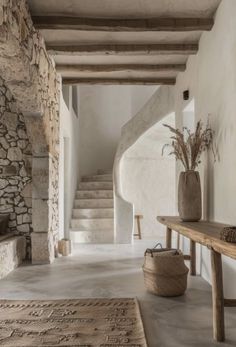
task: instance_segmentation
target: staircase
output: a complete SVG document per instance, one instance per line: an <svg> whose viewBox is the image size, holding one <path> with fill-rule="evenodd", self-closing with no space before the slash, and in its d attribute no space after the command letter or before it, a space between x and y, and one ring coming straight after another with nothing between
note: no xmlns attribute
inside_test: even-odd
<svg viewBox="0 0 236 347"><path fill-rule="evenodd" d="M82 177L82 180L76 193L71 223L70 236L72 241L80 243L113 243L114 237L114 221L113 198L113 186L112 175L110 171L105 171L99 170L96 174Z"/></svg>

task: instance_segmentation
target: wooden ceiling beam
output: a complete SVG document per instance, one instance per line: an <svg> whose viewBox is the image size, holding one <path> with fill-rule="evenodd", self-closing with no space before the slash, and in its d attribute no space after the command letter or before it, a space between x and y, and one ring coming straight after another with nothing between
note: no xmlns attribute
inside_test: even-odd
<svg viewBox="0 0 236 347"><path fill-rule="evenodd" d="M153 31L173 31L177 32L194 31L206 31L211 30L214 23L213 18L148 18L126 19L95 18L91 18L60 16L34 16L32 17L34 25L37 29L56 30L69 30L92 31L122 32L130 32Z"/></svg>
<svg viewBox="0 0 236 347"><path fill-rule="evenodd" d="M47 45L47 49L53 54L62 54L83 55L94 54L119 55L117 54L123 55L146 54L144 55L153 54L179 54L183 55L196 54L198 50L198 43L176 44L130 44L100 44L102 45L95 44L85 45L81 45L55 44L51 43Z"/></svg>
<svg viewBox="0 0 236 347"><path fill-rule="evenodd" d="M92 78L63 78L63 84L71 85L86 84L90 84L95 85L93 84L110 85L173 85L177 82L175 78L94 78L90 77Z"/></svg>
<svg viewBox="0 0 236 347"><path fill-rule="evenodd" d="M56 67L57 71L61 73L66 72L75 73L73 74L84 72L113 72L126 71L149 72L178 72L183 71L187 68L185 64L160 64L156 65L144 64L102 64L96 65L98 64L89 65L67 64L57 64Z"/></svg>

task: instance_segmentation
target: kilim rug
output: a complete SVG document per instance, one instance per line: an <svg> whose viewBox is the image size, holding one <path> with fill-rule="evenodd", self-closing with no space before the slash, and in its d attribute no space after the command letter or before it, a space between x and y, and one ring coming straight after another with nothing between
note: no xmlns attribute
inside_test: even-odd
<svg viewBox="0 0 236 347"><path fill-rule="evenodd" d="M0 300L0 346L9 347L55 347L53 346L66 347L71 346L78 347L147 347L142 321L137 300L135 299L80 299L76 300L16 301Z"/></svg>

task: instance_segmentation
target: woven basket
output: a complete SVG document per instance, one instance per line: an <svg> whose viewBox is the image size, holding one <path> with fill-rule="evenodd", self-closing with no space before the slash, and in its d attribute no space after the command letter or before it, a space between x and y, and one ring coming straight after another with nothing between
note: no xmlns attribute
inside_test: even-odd
<svg viewBox="0 0 236 347"><path fill-rule="evenodd" d="M232 243L236 243L236 227L234 226L230 226L232 227L227 227L223 228L223 229L220 234L220 239L226 242Z"/></svg>
<svg viewBox="0 0 236 347"><path fill-rule="evenodd" d="M71 253L71 241L67 239L63 239L58 241L58 251L61 255L66 256L70 255Z"/></svg>
<svg viewBox="0 0 236 347"><path fill-rule="evenodd" d="M189 271L184 262L184 257L181 251L174 249L148 249L145 253L145 259L143 267L144 279L145 285L148 291L156 295L161 296L171 297L183 295L186 290L187 286L187 276Z"/></svg>

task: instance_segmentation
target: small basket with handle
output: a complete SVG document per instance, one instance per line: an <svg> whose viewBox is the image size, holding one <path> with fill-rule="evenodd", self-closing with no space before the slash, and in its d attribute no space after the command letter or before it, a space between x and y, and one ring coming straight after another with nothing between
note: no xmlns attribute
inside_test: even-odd
<svg viewBox="0 0 236 347"><path fill-rule="evenodd" d="M144 256L145 256L143 268L144 278L145 285L148 291L156 295L161 296L178 296L183 295L186 290L187 286L187 278L189 270L186 266L184 262L184 255L179 249L162 248L161 244L158 243L153 249L147 249ZM160 248L156 247L160 246Z"/></svg>

